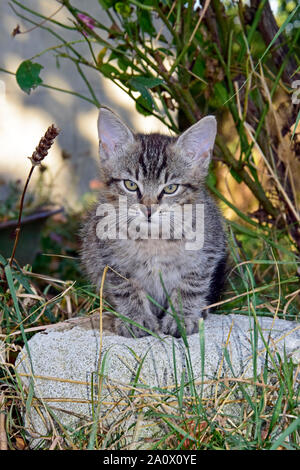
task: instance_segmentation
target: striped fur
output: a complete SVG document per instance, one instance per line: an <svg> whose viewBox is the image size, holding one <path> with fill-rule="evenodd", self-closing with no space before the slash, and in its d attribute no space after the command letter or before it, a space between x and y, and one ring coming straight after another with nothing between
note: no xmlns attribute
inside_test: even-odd
<svg viewBox="0 0 300 470"><path fill-rule="evenodd" d="M206 307L217 300L223 283L227 255L226 242L222 218L214 201L204 185L211 153L207 149L207 145L213 145L214 137L210 139L212 119L193 126L179 138L171 137L159 134L133 134L112 111L105 109L100 111L99 135L100 141L100 175L103 187L99 196L99 201L86 218L81 232L82 242L81 258L84 270L95 286L99 289L104 267L108 264L113 270L108 270L105 283L105 299L117 312L151 331L179 336L181 331L178 321L185 327L187 335L197 331L199 318L206 316L207 311ZM118 214L119 196L127 196L128 206L141 203L146 206L155 205L159 217L163 217L172 204L184 205L189 204L204 204L204 245L200 250L186 251L185 239L151 239L101 240L95 235L99 218L96 214L97 206L106 203L113 204ZM139 337L148 333L119 319L116 322L117 333L126 336L131 334L129 327L135 336ZM164 194L160 188L169 184L179 184L179 190L172 196ZM123 180L130 180L138 184L138 189L134 192L125 191ZM177 311L177 320L171 313ZM156 303L149 301L150 295ZM135 217L128 214L128 219Z"/></svg>

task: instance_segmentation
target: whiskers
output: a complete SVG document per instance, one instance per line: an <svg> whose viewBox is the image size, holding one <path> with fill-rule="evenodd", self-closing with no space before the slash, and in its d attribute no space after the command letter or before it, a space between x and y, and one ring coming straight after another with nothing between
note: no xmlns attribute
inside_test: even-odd
<svg viewBox="0 0 300 470"><path fill-rule="evenodd" d="M182 205L177 204L169 205L164 203L160 205L156 204L151 207L151 211L149 214L149 208L140 204L133 204L127 207L127 201L121 198L118 206L110 205L106 203L99 206L97 213L99 216L99 225L97 234L100 238L109 239L123 239L144 240L148 239L159 240L190 240L195 238L195 234L199 227L197 225L197 212L192 204Z"/></svg>

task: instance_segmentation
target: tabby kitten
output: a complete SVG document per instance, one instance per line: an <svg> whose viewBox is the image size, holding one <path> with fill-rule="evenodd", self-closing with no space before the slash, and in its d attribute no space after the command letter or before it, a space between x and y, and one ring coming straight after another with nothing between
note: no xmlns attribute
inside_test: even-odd
<svg viewBox="0 0 300 470"><path fill-rule="evenodd" d="M98 121L100 160L100 177L103 187L100 193L98 202L85 221L81 232L82 242L81 258L83 266L89 278L99 289L105 265L109 265L104 284L104 298L117 312L153 332L168 334L179 337L184 326L187 334L197 333L200 317L205 318L208 310L203 308L217 300L223 282L227 253L222 218L212 198L204 186L216 134L216 119L212 116L207 116L192 126L177 138L154 133L149 135L135 134L109 108L101 108ZM146 336L148 332L117 317L115 325L117 333L124 336ZM182 219L175 216L174 207L181 209ZM198 242L191 243L192 233ZM123 209L126 201L128 211Z"/></svg>

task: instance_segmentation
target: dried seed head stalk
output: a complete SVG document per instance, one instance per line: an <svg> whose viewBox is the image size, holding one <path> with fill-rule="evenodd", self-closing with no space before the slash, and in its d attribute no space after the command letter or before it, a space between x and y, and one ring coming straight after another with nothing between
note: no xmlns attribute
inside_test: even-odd
<svg viewBox="0 0 300 470"><path fill-rule="evenodd" d="M45 134L41 139L38 145L32 155L32 156L28 158L30 159L33 166L41 165L40 164L43 159L44 159L53 143L54 139L56 138L60 131L59 129L52 124L47 130Z"/></svg>
<svg viewBox="0 0 300 470"><path fill-rule="evenodd" d="M35 167L41 164L42 161L48 153L49 150L60 131L53 123L47 130L45 134L41 139L38 145L30 158L32 165L26 181L21 198L20 205L18 221L17 226L15 233L15 239L11 257L10 260L10 265L11 267L15 254L16 248L18 243L21 226L21 220L25 195L27 188Z"/></svg>

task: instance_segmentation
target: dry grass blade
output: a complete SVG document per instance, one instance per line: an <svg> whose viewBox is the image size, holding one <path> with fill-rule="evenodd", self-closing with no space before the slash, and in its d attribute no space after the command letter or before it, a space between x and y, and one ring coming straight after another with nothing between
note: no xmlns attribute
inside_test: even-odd
<svg viewBox="0 0 300 470"><path fill-rule="evenodd" d="M8 448L6 431L5 426L5 398L4 394L1 394L0 397L0 450L7 450Z"/></svg>

